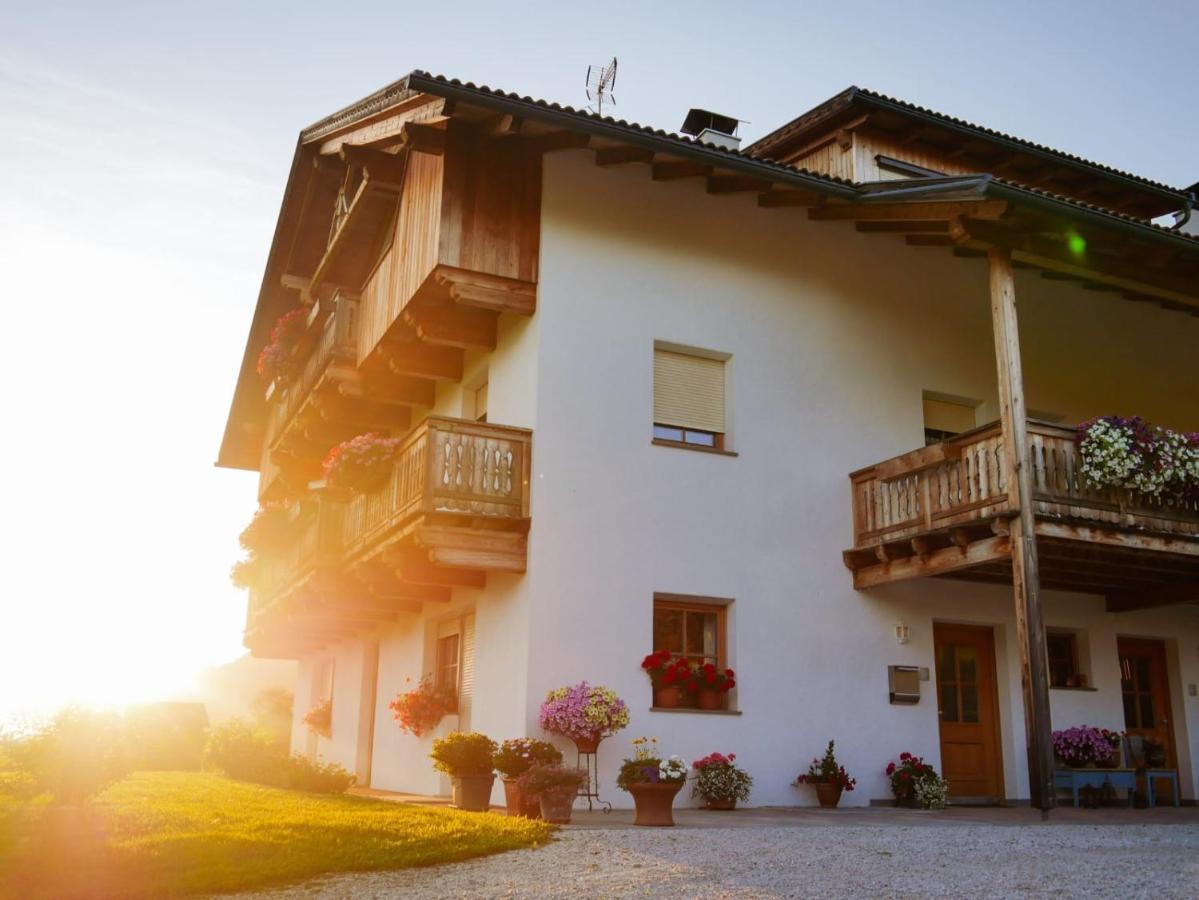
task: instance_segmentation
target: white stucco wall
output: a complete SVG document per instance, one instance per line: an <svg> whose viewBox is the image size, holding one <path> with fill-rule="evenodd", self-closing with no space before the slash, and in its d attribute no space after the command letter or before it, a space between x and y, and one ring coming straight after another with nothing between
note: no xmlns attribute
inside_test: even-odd
<svg viewBox="0 0 1199 900"><path fill-rule="evenodd" d="M894 236L856 234L850 225L810 223L804 210L759 210L754 195L708 196L701 181L651 183L645 166L597 167L586 151L546 157L537 327L537 424L529 583L531 610L526 725L536 735L536 709L546 689L585 678L611 686L631 702L632 727L603 745L601 778L606 798L629 805L612 783L617 765L635 735L651 735L688 760L714 750L737 753L756 780L756 804L811 803L815 798L788 785L830 737L860 787L846 803L889 797L882 767L905 749L940 762L935 700L928 684L918 707L887 704L887 664L932 666L932 620L995 624L1007 796L1027 798L1017 650L1008 588L923 580L857 594L840 558L851 538L848 472L922 445L922 389L984 400L980 422L994 416L995 373L984 262L955 259L942 250L909 248ZM1099 413L1138 413L1172 426L1199 422L1193 362L1199 322L1191 318L1019 273L1017 277L1029 407L1076 420ZM654 591L736 598L730 612L729 663L739 672L738 716L649 712L649 684L637 664L650 647ZM1054 725L1122 723L1114 647L1116 634L1142 634L1174 640L1176 731L1183 757L1199 753L1199 703L1182 685L1199 681L1199 611L1192 607L1119 616L1105 614L1101 597L1048 595L1049 624L1087 628L1095 692L1053 692ZM729 401L731 458L650 445L653 340L732 353ZM912 626L912 643L897 646L890 626L900 618ZM1189 761L1184 763L1185 794L1194 796Z"/></svg>

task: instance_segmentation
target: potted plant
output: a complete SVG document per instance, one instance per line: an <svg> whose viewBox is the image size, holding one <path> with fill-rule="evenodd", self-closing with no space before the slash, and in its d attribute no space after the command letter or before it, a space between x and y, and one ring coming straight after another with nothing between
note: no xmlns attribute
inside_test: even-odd
<svg viewBox="0 0 1199 900"><path fill-rule="evenodd" d="M1125 735L1122 731L1111 730L1101 727L1100 733L1109 746L1111 752L1105 760L1097 760L1097 765L1104 768L1115 768L1119 766L1122 756L1122 746Z"/></svg>
<svg viewBox="0 0 1199 900"><path fill-rule="evenodd" d="M328 740L331 736L332 699L329 697L322 700L315 706L306 712L303 717L303 722L309 731Z"/></svg>
<svg viewBox="0 0 1199 900"><path fill-rule="evenodd" d="M452 783L452 802L455 807L469 811L487 811L490 806L490 796L495 777L492 766L493 757L497 749L496 743L485 735L475 732L452 732L444 737L434 741L430 755L434 762L434 768L450 776Z"/></svg>
<svg viewBox="0 0 1199 900"><path fill-rule="evenodd" d="M444 716L457 710L457 695L452 689L436 687L429 676L421 679L416 688L410 691L400 693L388 704L401 731L420 737L434 729Z"/></svg>
<svg viewBox="0 0 1199 900"><path fill-rule="evenodd" d="M914 791L915 805L922 809L928 810L943 809L947 806L949 782L934 773L915 782Z"/></svg>
<svg viewBox="0 0 1199 900"><path fill-rule="evenodd" d="M291 382L301 369L301 363L296 352L307 329L309 310L304 307L297 307L280 317L273 327L267 343L260 353L256 365L257 373L268 383L276 382L282 386Z"/></svg>
<svg viewBox="0 0 1199 900"><path fill-rule="evenodd" d="M691 665L685 657L675 657L669 651L661 650L646 656L642 662L642 668L650 678L654 691L653 706L661 708L677 708L683 705L686 698L685 685L691 680Z"/></svg>
<svg viewBox="0 0 1199 900"><path fill-rule="evenodd" d="M836 761L834 749L834 741L830 739L823 758L814 758L807 773L797 777L795 785L809 784L814 787L821 807L832 808L837 806L843 791L853 791L857 781L850 777L843 766Z"/></svg>
<svg viewBox="0 0 1199 900"><path fill-rule="evenodd" d="M573 740L580 752L594 753L600 741L626 727L630 721L626 704L611 690L602 686L593 686L584 681L575 685L562 687L548 692L540 708L539 723L546 732L563 736Z"/></svg>
<svg viewBox="0 0 1199 900"><path fill-rule="evenodd" d="M926 780L936 779L939 777L931 765L924 762L923 758L905 751L900 754L898 762L890 761L885 770L890 782L891 789L897 806L917 807L918 803L916 792L917 785Z"/></svg>
<svg viewBox="0 0 1199 900"><path fill-rule="evenodd" d="M634 825L647 826L674 826L672 809L674 800L686 780L688 770L683 760L676 755L664 760L659 753L656 738L641 738L633 740L634 756L624 760L617 778L617 786L633 795L635 806Z"/></svg>
<svg viewBox="0 0 1199 900"><path fill-rule="evenodd" d="M534 798L538 803L541 817L550 822L560 824L569 823L574 800L581 787L587 780L587 775L584 771L555 764L539 764L531 767L515 780L521 796Z"/></svg>
<svg viewBox="0 0 1199 900"><path fill-rule="evenodd" d="M734 669L729 668L721 670L712 664L705 664L696 668L693 680L697 683L697 705L700 709L709 710L724 709L727 693L736 686Z"/></svg>
<svg viewBox="0 0 1199 900"><path fill-rule="evenodd" d="M402 439L371 432L358 435L331 448L321 463L321 469L326 487L337 493L356 494L367 493L379 487L391 472Z"/></svg>
<svg viewBox="0 0 1199 900"><path fill-rule="evenodd" d="M735 754L712 753L692 762L692 768L697 772L692 787L692 797L702 799L708 810L733 810L738 801L744 802L748 799L753 781L752 777L735 763Z"/></svg>
<svg viewBox="0 0 1199 900"><path fill-rule="evenodd" d="M1060 765L1070 768L1080 768L1105 763L1112 755L1114 749L1100 729L1086 725L1052 732L1052 741L1056 760Z"/></svg>
<svg viewBox="0 0 1199 900"><path fill-rule="evenodd" d="M291 535L292 527L294 501L269 501L260 504L249 523L239 535L239 543L252 559L278 552L285 547Z"/></svg>
<svg viewBox="0 0 1199 900"><path fill-rule="evenodd" d="M500 773L504 787L508 815L535 818L539 816L540 807L537 795L526 795L520 787L519 778L533 767L562 763L562 755L558 748L548 742L527 738L504 740L493 759L493 767Z"/></svg>

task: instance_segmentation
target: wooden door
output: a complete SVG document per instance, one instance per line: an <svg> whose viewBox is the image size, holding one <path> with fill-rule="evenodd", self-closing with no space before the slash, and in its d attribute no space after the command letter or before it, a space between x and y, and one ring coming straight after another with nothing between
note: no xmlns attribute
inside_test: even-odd
<svg viewBox="0 0 1199 900"><path fill-rule="evenodd" d="M949 781L949 795L960 800L967 798L997 802L1003 799L1002 761L998 715L993 634L989 627L934 624L934 635L942 775Z"/></svg>
<svg viewBox="0 0 1199 900"><path fill-rule="evenodd" d="M1125 730L1130 735L1138 735L1153 740L1166 748L1167 768L1173 768L1177 765L1170 715L1171 711L1167 677L1164 643L1157 640L1118 638Z"/></svg>

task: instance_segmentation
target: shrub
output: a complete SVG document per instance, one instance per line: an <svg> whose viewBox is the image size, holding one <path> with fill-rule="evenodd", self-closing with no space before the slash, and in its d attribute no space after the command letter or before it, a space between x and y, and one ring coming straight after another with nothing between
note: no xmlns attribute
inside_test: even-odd
<svg viewBox="0 0 1199 900"><path fill-rule="evenodd" d="M414 690L399 694L388 704L401 731L420 737L435 728L444 716L455 710L458 702L456 694L452 689L436 687L430 678L424 677Z"/></svg>
<svg viewBox="0 0 1199 900"><path fill-rule="evenodd" d="M493 770L492 761L497 749L496 743L485 735L475 732L452 732L446 736L434 741L430 758L434 760L434 768L453 777L490 774Z"/></svg>
<svg viewBox="0 0 1199 900"><path fill-rule="evenodd" d="M49 723L30 733L5 739L4 754L15 772L21 773L8 779L11 787L38 793L48 793L61 803L80 804L110 784L125 777L132 769L127 753L123 721L118 714L93 712L70 707L58 713Z"/></svg>
<svg viewBox="0 0 1199 900"><path fill-rule="evenodd" d="M519 738L504 741L493 757L493 767L504 776L510 778L517 778L533 767L557 764L562 762L562 753L552 744L548 742L529 738Z"/></svg>
<svg viewBox="0 0 1199 900"><path fill-rule="evenodd" d="M339 765L318 762L296 755L288 755L268 733L253 727L243 720L235 719L210 729L205 761L207 768L221 770L230 778L276 787L319 793L343 793L354 781L354 777Z"/></svg>
<svg viewBox="0 0 1199 900"><path fill-rule="evenodd" d="M292 726L294 699L292 692L282 687L268 687L259 691L251 701L250 707L255 723L259 730L268 735L274 744L285 750L289 744Z"/></svg>
<svg viewBox="0 0 1199 900"><path fill-rule="evenodd" d="M197 771L201 768L207 735L208 719L204 705L200 703L174 702L158 702L146 704L128 709L123 720L124 739L127 758L131 769L140 771L151 770Z"/></svg>
<svg viewBox="0 0 1199 900"><path fill-rule="evenodd" d="M835 756L834 741L830 740L827 746L825 755L821 758L814 758L807 773L799 775L796 779L795 784L828 784L839 785L843 790L852 791L856 785L856 780L849 776L844 767L838 763Z"/></svg>
<svg viewBox="0 0 1199 900"><path fill-rule="evenodd" d="M522 796L539 797L544 794L575 794L588 780L587 774L582 770L554 764L534 765L516 779Z"/></svg>
<svg viewBox="0 0 1199 900"><path fill-rule="evenodd" d="M748 799L753 780L749 774L735 764L736 754L713 753L692 762L692 767L697 773L692 789L692 797L703 799L706 803L738 801L744 802Z"/></svg>
<svg viewBox="0 0 1199 900"><path fill-rule="evenodd" d="M331 737L332 719L332 698L324 698L315 706L306 712L303 717L303 722L307 729L314 734L327 739Z"/></svg>

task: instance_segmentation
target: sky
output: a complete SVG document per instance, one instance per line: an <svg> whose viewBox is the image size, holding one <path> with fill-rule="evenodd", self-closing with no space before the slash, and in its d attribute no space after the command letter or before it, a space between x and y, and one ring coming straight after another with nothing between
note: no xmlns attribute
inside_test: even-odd
<svg viewBox="0 0 1199 900"><path fill-rule="evenodd" d="M76 702L109 705L185 694L199 670L240 656L245 597L227 581L240 532L255 507L255 475L213 467L298 130L416 68L581 107L587 65L619 58L615 116L673 130L693 105L745 119L742 133L750 141L854 83L1176 186L1199 182L1199 126L1193 89L1199 72L1199 3L1055 2L882 2L496 3L67 3L0 0L0 261L6 310L0 377L5 420L0 461L8 477L0 521L4 570L0 588L0 720Z"/></svg>

